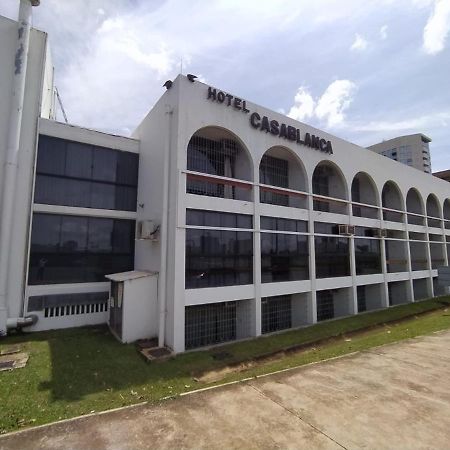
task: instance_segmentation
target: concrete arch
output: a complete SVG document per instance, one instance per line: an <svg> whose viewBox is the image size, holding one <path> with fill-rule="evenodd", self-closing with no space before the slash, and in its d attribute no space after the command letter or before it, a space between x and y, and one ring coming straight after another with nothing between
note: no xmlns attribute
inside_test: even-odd
<svg viewBox="0 0 450 450"><path fill-rule="evenodd" d="M363 203L376 206L379 206L379 195L377 186L372 177L366 172L360 171L353 178L351 188L351 200L359 203ZM357 184L359 184L359 194L357 194Z"/></svg>
<svg viewBox="0 0 450 450"><path fill-rule="evenodd" d="M406 198L406 210L408 213L408 223L415 225L424 225L424 218L412 214L419 214L424 217L425 213L425 209L423 199L419 191L415 188L410 188L407 193Z"/></svg>
<svg viewBox="0 0 450 450"><path fill-rule="evenodd" d="M315 166L312 176L312 186L314 194L323 195L340 199L349 200L347 181L341 169L334 163L328 160L322 160ZM328 181L327 186L322 182L325 177Z"/></svg>
<svg viewBox="0 0 450 450"><path fill-rule="evenodd" d="M302 161L294 151L287 147L283 146L273 146L264 152L258 164L259 170L260 183L287 188L300 191L308 192L308 182L306 169ZM276 180L272 180L265 174L261 174L261 164L263 163L265 155L267 156L287 161L288 165L288 181L287 186L280 186L280 184L276 184Z"/></svg>
<svg viewBox="0 0 450 450"><path fill-rule="evenodd" d="M427 198L426 205L426 215L430 217L442 218L440 203L436 195L434 194L429 194Z"/></svg>
<svg viewBox="0 0 450 450"><path fill-rule="evenodd" d="M350 193L352 202L362 203L379 207L379 193L376 184L370 175L365 172L361 171L356 173L352 181ZM379 213L378 208L369 208L354 204L352 204L352 212L355 217L363 217L377 219Z"/></svg>
<svg viewBox="0 0 450 450"><path fill-rule="evenodd" d="M418 214L425 215L424 201L418 190L415 188L410 188L407 193L406 198L406 208L407 212Z"/></svg>
<svg viewBox="0 0 450 450"><path fill-rule="evenodd" d="M384 208L388 208L403 211L404 209L404 201L402 193L398 185L393 180L389 180L385 182L382 191L382 205Z"/></svg>
<svg viewBox="0 0 450 450"><path fill-rule="evenodd" d="M192 170L205 173L213 174L216 169L213 163L205 160L201 162L198 154L199 150L195 148L196 138L199 143L201 139L205 143L209 142L211 153L214 153L214 144L219 148L221 144L225 152L227 152L235 158L235 163L232 169L232 177L225 173L224 176L249 181L253 181L254 167L254 161L251 153L247 147L239 137L233 132L226 128L213 125L209 125L201 128L195 131L190 138L187 145L188 158L187 165L188 170ZM196 170L196 166L199 169L204 170ZM189 155L190 151L193 154Z"/></svg>

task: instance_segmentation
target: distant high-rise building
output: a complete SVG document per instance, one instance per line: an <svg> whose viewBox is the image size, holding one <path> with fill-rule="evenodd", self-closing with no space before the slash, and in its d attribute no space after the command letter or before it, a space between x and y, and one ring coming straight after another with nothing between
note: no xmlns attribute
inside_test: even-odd
<svg viewBox="0 0 450 450"><path fill-rule="evenodd" d="M410 135L396 137L368 147L367 148L377 153L407 165L418 169L427 173L431 173L431 160L429 148L429 143L431 139L423 134L419 133Z"/></svg>

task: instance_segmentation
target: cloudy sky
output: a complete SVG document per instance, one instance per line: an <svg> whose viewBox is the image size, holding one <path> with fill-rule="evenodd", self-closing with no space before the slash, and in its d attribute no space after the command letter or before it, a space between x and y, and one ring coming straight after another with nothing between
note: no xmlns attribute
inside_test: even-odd
<svg viewBox="0 0 450 450"><path fill-rule="evenodd" d="M450 0L278 0L41 0L41 6L34 9L33 26L49 32L57 82L70 123L128 135L134 129L163 92L162 84L180 72L181 60L184 73L194 73L210 84L364 146L399 135L421 132L431 137L433 171L450 168ZM13 18L17 16L18 0L0 0L0 14Z"/></svg>

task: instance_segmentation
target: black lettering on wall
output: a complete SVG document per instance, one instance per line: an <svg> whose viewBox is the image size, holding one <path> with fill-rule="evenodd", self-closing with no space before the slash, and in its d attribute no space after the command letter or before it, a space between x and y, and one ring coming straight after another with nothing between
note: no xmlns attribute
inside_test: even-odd
<svg viewBox="0 0 450 450"><path fill-rule="evenodd" d="M235 97L234 100L234 106L235 108L240 110L241 108L241 104L242 100L239 98Z"/></svg>
<svg viewBox="0 0 450 450"><path fill-rule="evenodd" d="M276 135L280 134L279 133L279 125L278 121L274 120L270 121L270 130L271 134Z"/></svg>
<svg viewBox="0 0 450 450"><path fill-rule="evenodd" d="M269 121L267 116L264 116L262 119L261 127L261 131L264 130L267 132L270 132L270 128Z"/></svg>
<svg viewBox="0 0 450 450"><path fill-rule="evenodd" d="M288 139L292 141L296 140L296 128L292 127L293 126L288 126L287 129L287 135Z"/></svg>
<svg viewBox="0 0 450 450"><path fill-rule="evenodd" d="M260 124L259 122L261 118L259 114L256 112L255 112L251 114L250 119L251 126L257 129L258 127L259 129Z"/></svg>
<svg viewBox="0 0 450 450"><path fill-rule="evenodd" d="M287 133L286 124L281 124L280 129L280 131L279 136L285 138L287 138Z"/></svg>
<svg viewBox="0 0 450 450"><path fill-rule="evenodd" d="M223 103L225 99L225 95L224 92L220 91L219 91L217 95L217 101L221 103Z"/></svg>
<svg viewBox="0 0 450 450"><path fill-rule="evenodd" d="M230 106L231 105L231 101L233 98L233 96L229 94L227 94L224 96L228 99L227 106Z"/></svg>
<svg viewBox="0 0 450 450"><path fill-rule="evenodd" d="M208 99L213 98L211 99L216 100L216 93L217 93L216 89L214 89L210 87L208 87L208 97L207 97Z"/></svg>

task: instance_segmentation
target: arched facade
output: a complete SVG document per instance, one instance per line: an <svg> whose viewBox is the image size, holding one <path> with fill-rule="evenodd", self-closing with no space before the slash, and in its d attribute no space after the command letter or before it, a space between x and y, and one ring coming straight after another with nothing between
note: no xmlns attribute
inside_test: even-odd
<svg viewBox="0 0 450 450"><path fill-rule="evenodd" d="M370 205L378 207L379 201L379 195L374 181L366 172L359 172L353 177L351 188L352 212L355 217L378 218L378 208L371 208L364 205ZM363 205L359 205L354 203L358 203L365 204Z"/></svg>
<svg viewBox="0 0 450 450"><path fill-rule="evenodd" d="M330 161L321 161L315 168L312 177L312 186L313 194L320 196L328 197L336 199L348 200L348 192L346 180L338 166ZM314 210L344 214L346 214L348 210L348 206L346 202L335 201L328 199L324 199L320 197L314 197Z"/></svg>
<svg viewBox="0 0 450 450"><path fill-rule="evenodd" d="M387 181L384 185L382 191L382 196L383 216L384 220L399 222L403 221L403 214L397 211L403 211L403 197L401 192L398 186L395 182L391 181ZM394 210L396 211L389 211Z"/></svg>
<svg viewBox="0 0 450 450"><path fill-rule="evenodd" d="M406 208L408 215L408 223L418 225L424 225L424 218L425 212L424 207L423 200L418 190L414 188L410 188L407 194L406 199Z"/></svg>
<svg viewBox="0 0 450 450"><path fill-rule="evenodd" d="M196 131L189 141L187 149L187 170L219 177L249 181L253 181L253 165L251 155L237 136L228 130L218 127L209 126ZM215 180L211 177L203 179L198 176L190 175L187 181L187 193L223 198L246 200L251 200L251 187L228 180Z"/></svg>
<svg viewBox="0 0 450 450"><path fill-rule="evenodd" d="M294 191L307 192L307 179L306 172L303 165L296 154L291 150L285 147L278 146L268 149L263 155L259 164L259 183L267 186L260 186L260 202L278 205L305 208L307 205L307 197L303 194L282 190L287 189ZM275 188L282 188L281 190ZM272 188L267 187L272 186Z"/></svg>

